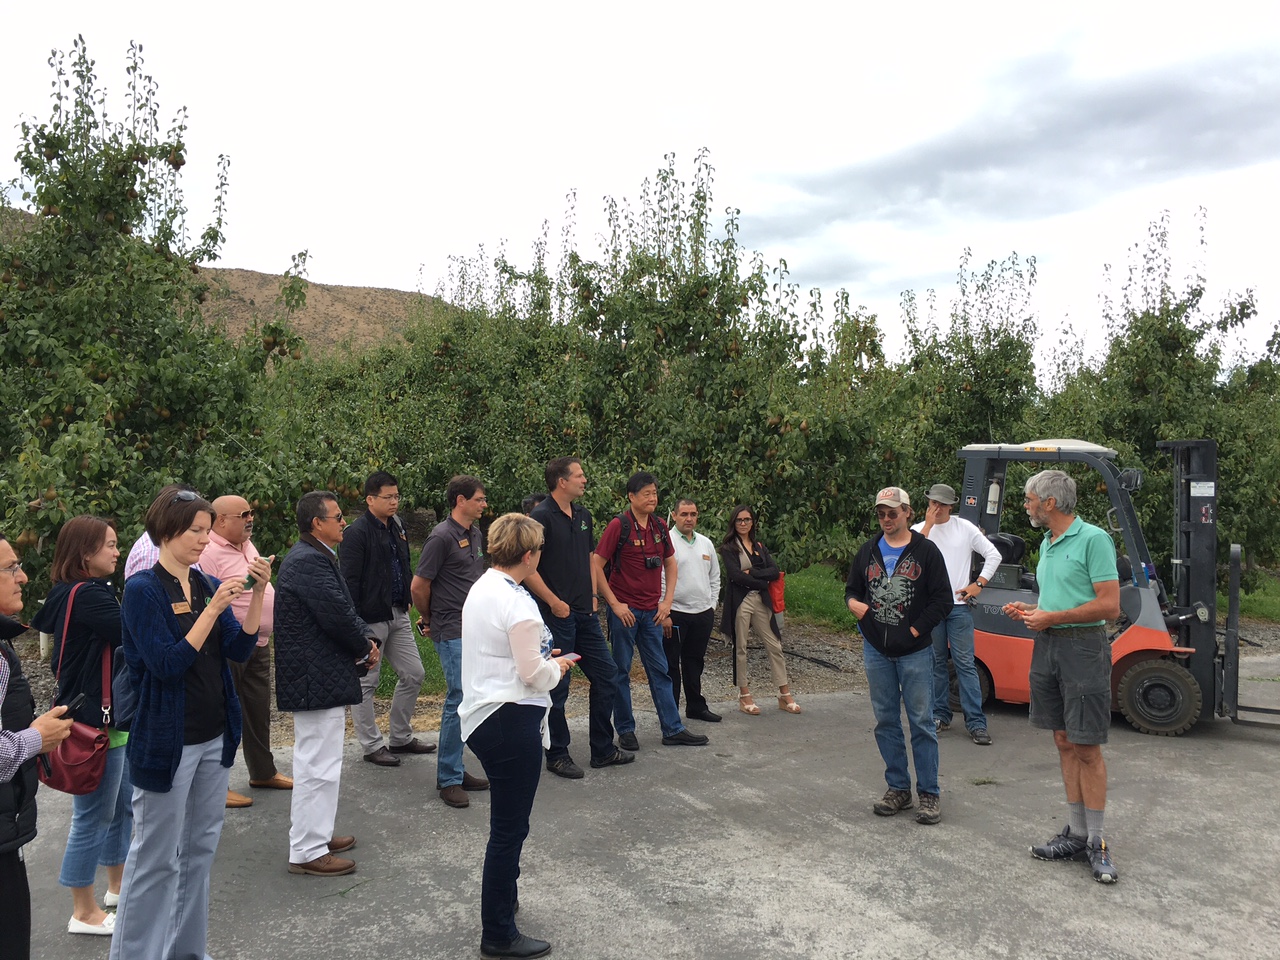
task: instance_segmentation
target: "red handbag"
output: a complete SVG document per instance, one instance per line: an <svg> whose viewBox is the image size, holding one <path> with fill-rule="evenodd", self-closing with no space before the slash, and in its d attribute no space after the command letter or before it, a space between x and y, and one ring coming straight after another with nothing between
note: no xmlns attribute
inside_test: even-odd
<svg viewBox="0 0 1280 960"><path fill-rule="evenodd" d="M97 789L103 777L109 744L106 727L99 729L75 720L72 725L70 735L49 753L41 756L36 768L40 781L51 788L73 795L85 795ZM109 709L111 700L111 672L109 648L104 648L102 665L103 701L104 712ZM60 683L61 667L69 630L72 605L75 595L83 581L73 586L68 600L58 664L57 678Z"/></svg>
<svg viewBox="0 0 1280 960"><path fill-rule="evenodd" d="M769 583L769 594L771 601L772 609L774 613L781 613L785 612L785 573L780 571L777 579Z"/></svg>

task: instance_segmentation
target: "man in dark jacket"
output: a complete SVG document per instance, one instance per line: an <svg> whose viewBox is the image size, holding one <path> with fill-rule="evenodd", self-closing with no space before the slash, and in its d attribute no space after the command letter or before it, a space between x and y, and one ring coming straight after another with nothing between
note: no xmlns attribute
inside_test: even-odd
<svg viewBox="0 0 1280 960"><path fill-rule="evenodd" d="M14 617L22 612L22 585L28 582L12 546L0 533L0 930L5 940L4 955L25 960L30 956L30 895L21 848L36 836L37 755L48 753L70 734L72 718L61 719L67 708L62 705L36 718L34 699L10 640L26 630Z"/></svg>
<svg viewBox="0 0 1280 960"><path fill-rule="evenodd" d="M922 535L909 529L912 516L909 495L899 487L886 487L879 492L874 505L882 534L865 542L851 565L846 588L846 603L856 618L864 643L864 662L871 701L876 718L875 737L886 767L887 793L872 808L877 815L891 816L912 806L911 784L900 714L905 704L911 735L912 758L915 766L919 810L915 819L922 824L936 824L940 819L937 734L932 719L932 631L949 612L952 601L946 563L937 547Z"/></svg>
<svg viewBox="0 0 1280 960"><path fill-rule="evenodd" d="M359 615L369 624L382 656L398 676L389 716L389 749L377 725L373 700L380 673L371 669L362 682L363 698L352 710L353 725L364 754L364 760L385 767L399 767L401 760L396 754L430 754L437 746L419 741L413 736L412 721L425 672L409 616L412 573L406 527L397 515L400 499L397 478L384 471L376 471L367 478L364 488L367 510L347 529L340 556L341 572Z"/></svg>
<svg viewBox="0 0 1280 960"><path fill-rule="evenodd" d="M282 563L276 586L275 625L276 688L278 709L294 713L295 736L291 817L289 872L319 876L338 876L355 872L355 862L333 855L356 845L354 836L333 836L339 792L346 706L361 703L361 676L377 667L380 653L371 628L358 614L336 563L335 548L344 538L345 520L335 495L318 490L304 495L297 504L297 520L301 538Z"/></svg>

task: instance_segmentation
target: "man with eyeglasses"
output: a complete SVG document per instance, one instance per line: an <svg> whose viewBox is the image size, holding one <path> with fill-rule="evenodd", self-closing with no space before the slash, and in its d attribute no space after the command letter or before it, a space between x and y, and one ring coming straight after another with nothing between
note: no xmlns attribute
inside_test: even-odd
<svg viewBox="0 0 1280 960"><path fill-rule="evenodd" d="M1031 847L1032 857L1050 861L1089 861L1094 879L1102 883L1115 883L1119 877L1103 832L1108 770L1100 747L1107 742L1111 716L1112 653L1105 622L1121 615L1115 545L1107 531L1076 516L1077 490L1075 481L1062 470L1042 470L1025 483L1024 504L1032 526L1045 529L1037 568L1038 604L1016 602L1004 605L1003 612L1035 633L1029 673L1031 725L1053 732L1069 809L1069 823L1049 841Z"/></svg>
<svg viewBox="0 0 1280 960"><path fill-rule="evenodd" d="M412 571L407 531L398 514L400 499L397 478L385 471L374 471L364 483L366 511L347 528L339 558L342 573L359 615L369 624L381 646L381 657L398 676L390 711L388 740L384 740L375 718L374 695L379 682L379 672L371 670L362 682L363 702L352 708L353 724L366 761L384 767L399 767L401 754L430 754L437 746L422 742L413 736L412 721L425 673L409 616Z"/></svg>
<svg viewBox="0 0 1280 960"><path fill-rule="evenodd" d="M912 516L909 494L899 487L885 487L876 496L875 510L880 532L861 547L850 568L846 588L846 604L857 619L863 642L864 665L876 724L875 738L886 767L887 792L872 808L877 816L892 816L912 806L911 782L902 727L902 711L905 706L911 737L911 754L915 769L919 824L936 824L941 820L937 735L932 718L933 686L932 632L953 605L945 560L935 544L908 527Z"/></svg>
<svg viewBox="0 0 1280 960"><path fill-rule="evenodd" d="M342 876L356 871L355 861L337 855L356 846L355 836L334 836L345 734L345 707L362 703L361 678L367 673L377 674L380 652L371 626L360 617L340 572L335 554L347 528L341 507L333 493L315 490L300 497L296 510L300 539L283 560L277 579L275 617L276 689L278 709L293 712L295 739L288 872L321 877Z"/></svg>
<svg viewBox="0 0 1280 960"><path fill-rule="evenodd" d="M468 791L487 790L489 780L469 774L463 767L463 744L458 709L462 701L462 608L472 586L486 570L479 521L488 505L485 489L477 477L453 476L445 492L451 513L432 530L425 544L411 586L412 599L421 618L422 635L431 637L448 687L442 708L436 778L438 794L444 803L457 809L469 806Z"/></svg>
<svg viewBox="0 0 1280 960"><path fill-rule="evenodd" d="M271 663L268 643L274 628L275 587L267 584L262 606L257 647L246 663L229 662L234 684L241 703L243 715L242 747L251 787L287 790L294 788L292 779L278 772L270 746ZM246 578L252 561L258 558L259 552L252 542L254 513L245 497L225 495L211 502L216 514L209 536L209 542L200 556L200 569L222 581ZM247 590L231 602L233 612L243 623L252 593ZM253 804L253 799L228 790L227 807L244 807Z"/></svg>

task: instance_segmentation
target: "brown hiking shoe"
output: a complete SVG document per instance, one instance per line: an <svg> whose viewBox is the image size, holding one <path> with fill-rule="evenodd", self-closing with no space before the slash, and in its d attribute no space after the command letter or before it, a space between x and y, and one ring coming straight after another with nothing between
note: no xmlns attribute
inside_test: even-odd
<svg viewBox="0 0 1280 960"><path fill-rule="evenodd" d="M918 811L915 817L918 823L929 825L937 824L941 820L940 803L940 797L935 794L920 793L918 799Z"/></svg>
<svg viewBox="0 0 1280 960"><path fill-rule="evenodd" d="M305 863L289 863L288 869L289 873L325 877L334 877L355 873L356 865L353 860L337 857L331 854L326 854L316 859Z"/></svg>
<svg viewBox="0 0 1280 960"><path fill-rule="evenodd" d="M873 804L873 812L880 816L892 816L912 806L912 796L910 791L903 791L890 788L886 792L882 799Z"/></svg>

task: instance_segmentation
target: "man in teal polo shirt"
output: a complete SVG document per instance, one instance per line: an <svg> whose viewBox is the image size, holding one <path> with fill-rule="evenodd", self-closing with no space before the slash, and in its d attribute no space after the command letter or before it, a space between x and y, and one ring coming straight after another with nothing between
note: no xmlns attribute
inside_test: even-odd
<svg viewBox="0 0 1280 960"><path fill-rule="evenodd" d="M1031 847L1032 856L1046 860L1089 860L1095 881L1111 884L1119 878L1103 833L1107 772L1100 745L1107 741L1110 718L1112 658L1104 622L1120 615L1119 590L1114 543L1104 530L1075 517L1076 483L1063 471L1047 470L1034 475L1026 482L1024 504L1033 526L1047 528L1037 570L1039 604L1009 603L1002 609L1036 633L1030 670L1031 724L1054 732L1070 812L1069 825L1046 843Z"/></svg>

